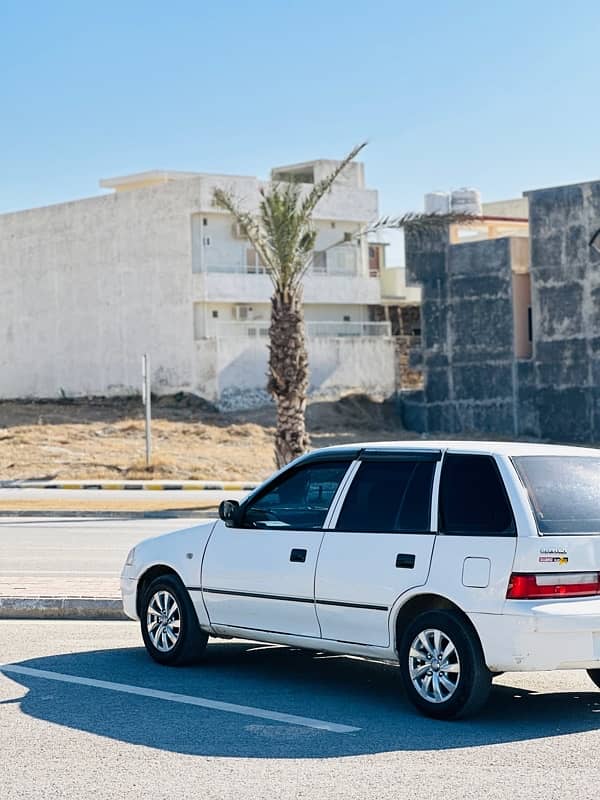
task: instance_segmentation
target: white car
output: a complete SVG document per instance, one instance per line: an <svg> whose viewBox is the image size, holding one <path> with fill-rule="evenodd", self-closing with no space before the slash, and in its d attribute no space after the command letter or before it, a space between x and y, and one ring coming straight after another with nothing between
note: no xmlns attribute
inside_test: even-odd
<svg viewBox="0 0 600 800"><path fill-rule="evenodd" d="M150 656L160 663L178 665L202 656L209 636L236 637L398 662L406 694L419 709L430 716L449 719L475 713L486 701L495 672L585 668L593 682L600 687L600 450L536 444L425 441L366 444L323 449L300 458L269 479L242 502L224 501L219 510L221 519L141 542L128 555L121 582L124 607L129 617L140 620L143 639Z"/></svg>

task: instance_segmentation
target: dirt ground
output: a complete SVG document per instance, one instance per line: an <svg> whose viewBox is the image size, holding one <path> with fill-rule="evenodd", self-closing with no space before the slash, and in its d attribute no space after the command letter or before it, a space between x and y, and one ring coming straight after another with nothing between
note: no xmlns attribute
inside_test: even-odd
<svg viewBox="0 0 600 800"><path fill-rule="evenodd" d="M44 480L63 479L140 479L261 480L273 472L274 409L269 408L241 413L219 413L207 403L190 395L181 394L157 399L153 406L153 463L150 469L145 468L144 413L140 398L99 398L57 401L0 401L0 479ZM392 404L374 401L362 395L351 395L337 401L315 401L308 406L307 421L313 448L351 442L418 438L403 430Z"/></svg>

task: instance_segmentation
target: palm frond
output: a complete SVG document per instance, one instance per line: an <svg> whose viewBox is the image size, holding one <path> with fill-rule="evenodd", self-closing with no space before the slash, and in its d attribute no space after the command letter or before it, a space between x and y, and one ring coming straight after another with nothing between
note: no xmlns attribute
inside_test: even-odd
<svg viewBox="0 0 600 800"><path fill-rule="evenodd" d="M425 233L443 230L452 224L473 224L481 218L473 214L459 213L432 213L408 212L399 216L384 216L361 229L357 236L367 235L384 230L399 230L410 226L414 231Z"/></svg>
<svg viewBox="0 0 600 800"><path fill-rule="evenodd" d="M314 185L305 198L301 206L301 212L305 217L310 215L319 201L331 188L339 176L350 162L356 157L367 144L367 141L355 146L335 168L329 175Z"/></svg>
<svg viewBox="0 0 600 800"><path fill-rule="evenodd" d="M312 261L317 232L312 222L312 213L317 203L330 189L345 168L365 146L366 142L355 147L335 168L327 177L315 184L303 199L301 185L293 182L274 182L266 189L261 189L258 214L254 215L243 209L235 195L221 188L215 188L213 198L215 205L231 214L239 225L241 230L267 266L269 277L277 291L300 290L302 280Z"/></svg>

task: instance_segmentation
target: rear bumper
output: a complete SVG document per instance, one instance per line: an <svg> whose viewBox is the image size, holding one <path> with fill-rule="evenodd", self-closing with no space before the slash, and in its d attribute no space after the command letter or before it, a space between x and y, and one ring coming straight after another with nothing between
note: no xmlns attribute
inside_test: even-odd
<svg viewBox="0 0 600 800"><path fill-rule="evenodd" d="M600 599L591 598L582 600L540 602L524 601L507 601L504 613L499 615L474 613L469 615L479 634L482 644L486 663L492 671L526 671L589 668L600 668Z"/></svg>

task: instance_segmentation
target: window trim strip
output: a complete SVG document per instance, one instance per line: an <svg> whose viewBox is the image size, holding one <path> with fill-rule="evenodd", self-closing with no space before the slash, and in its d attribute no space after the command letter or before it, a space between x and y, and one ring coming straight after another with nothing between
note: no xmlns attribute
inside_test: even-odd
<svg viewBox="0 0 600 800"><path fill-rule="evenodd" d="M429 462L439 462L442 458L442 450L438 449L432 450L411 450L409 449L395 450L391 448L374 449L366 448L359 453L358 459L362 461L391 461L395 462L402 461Z"/></svg>

